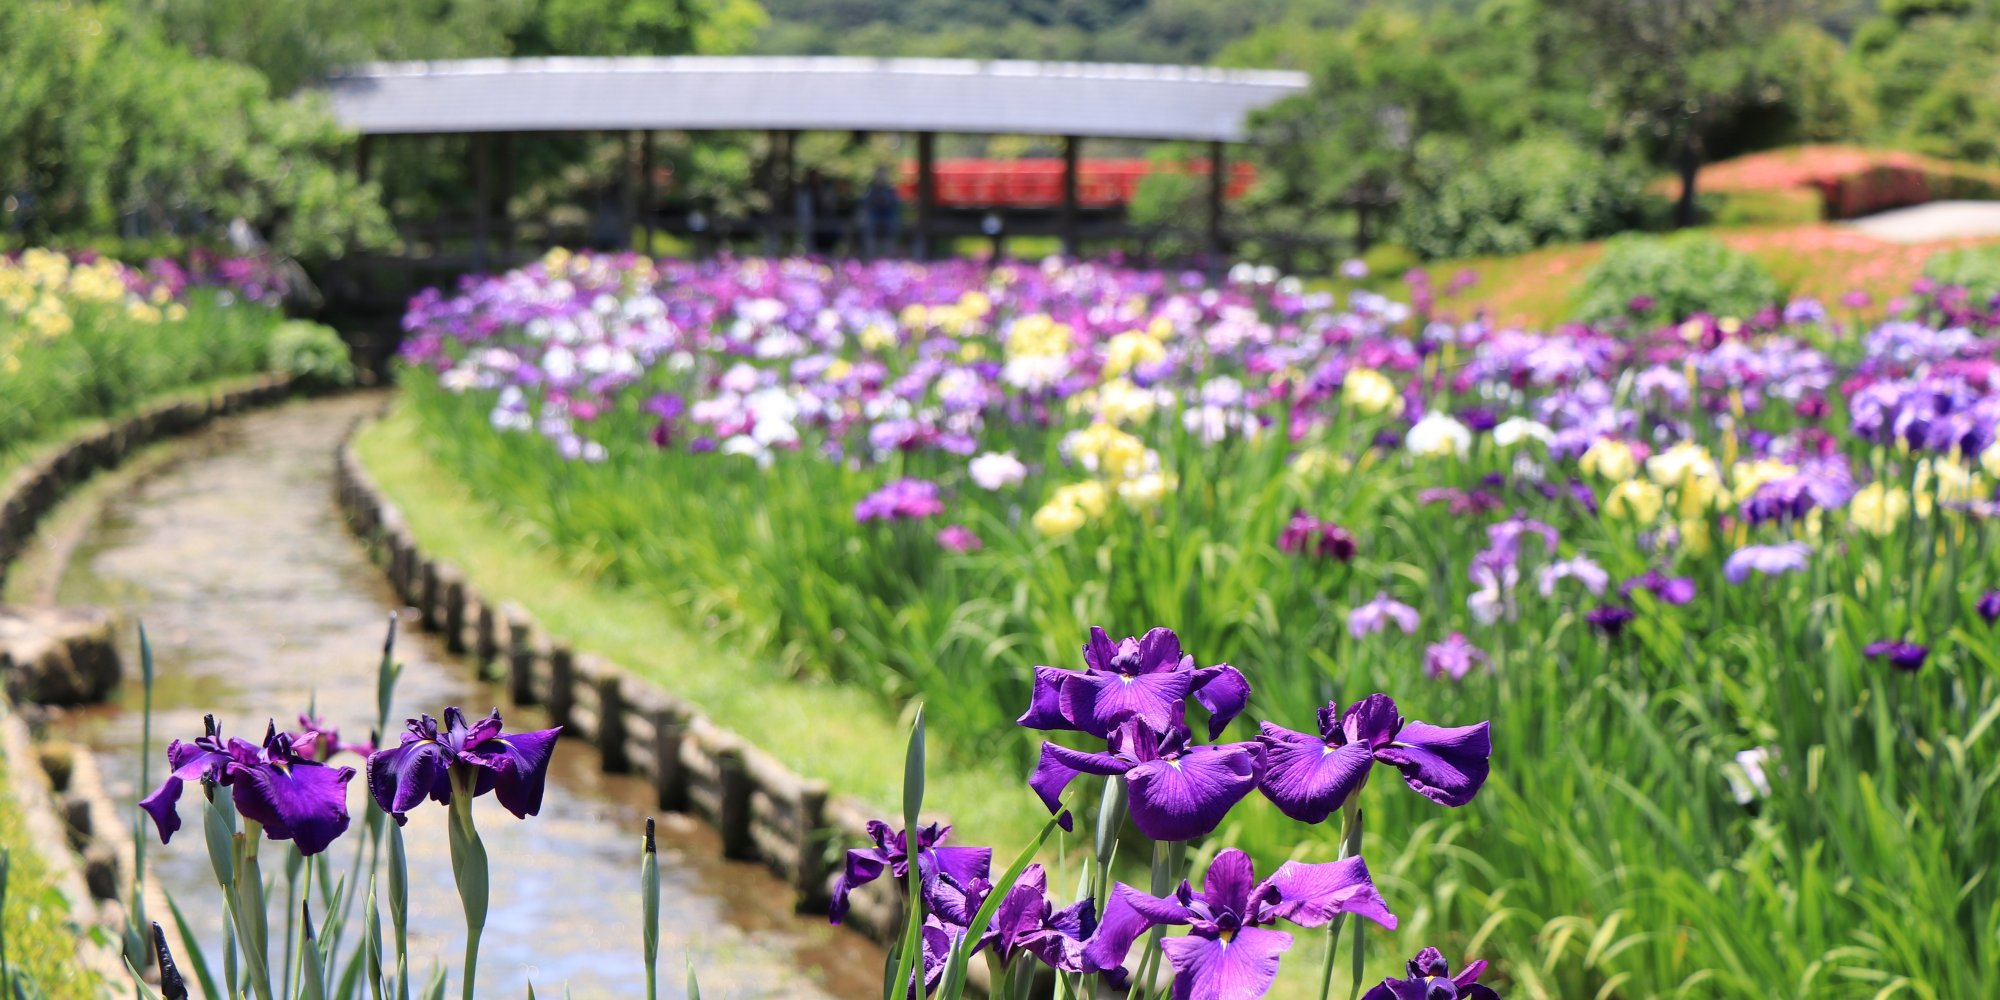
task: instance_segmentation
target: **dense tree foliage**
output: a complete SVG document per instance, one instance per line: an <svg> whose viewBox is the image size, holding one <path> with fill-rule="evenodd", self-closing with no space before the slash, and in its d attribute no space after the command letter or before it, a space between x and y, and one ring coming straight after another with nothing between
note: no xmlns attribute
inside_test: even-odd
<svg viewBox="0 0 2000 1000"><path fill-rule="evenodd" d="M176 241L214 239L233 218L247 219L283 252L323 258L392 239L377 185L362 183L352 169L352 145L306 88L340 66L371 60L566 54L655 54L729 50L745 43L763 22L756 0L296 0L261 5L227 0L13 0L0 6L0 235L8 242L98 243L122 237L165 248ZM619 171L616 143L574 138L525 142L518 159L523 184L548 201L600 188ZM376 174L398 195L393 207L429 209L463 202L470 185L464 150L448 156L420 144L383 157ZM689 156L691 172L716 157Z"/></svg>
<svg viewBox="0 0 2000 1000"><path fill-rule="evenodd" d="M385 218L370 189L331 166L331 155L344 141L330 118L310 101L273 100L263 75L244 65L188 53L113 6L29 2L0 4L0 76L7 86L0 104L0 224L17 240L40 241L112 236L171 236L216 231L236 217L251 220L285 252L323 255L386 236Z"/></svg>
<svg viewBox="0 0 2000 1000"><path fill-rule="evenodd" d="M1670 216L1634 201L1645 171L1673 171L1683 180L1676 222L1698 222L1697 175L1703 162L1792 143L1829 141L1907 146L1968 160L2000 160L2000 30L2000 4L1989 0L1896 0L1885 4L1799 0L1696 0L1667 4L1598 0L1487 0L1471 10L1440 9L1419 18L1391 4L1367 9L1334 31L1312 31L1308 23L1289 16L1231 43L1218 58L1234 64L1295 66L1314 72L1314 92L1264 114L1258 124L1266 182L1252 209L1367 242L1384 234L1431 256L1501 252L1521 243L1609 235L1642 219L1663 222ZM1563 227L1547 225L1550 191L1533 198L1510 193L1523 165L1540 163L1579 206ZM1551 136L1570 152L1551 161Z"/></svg>

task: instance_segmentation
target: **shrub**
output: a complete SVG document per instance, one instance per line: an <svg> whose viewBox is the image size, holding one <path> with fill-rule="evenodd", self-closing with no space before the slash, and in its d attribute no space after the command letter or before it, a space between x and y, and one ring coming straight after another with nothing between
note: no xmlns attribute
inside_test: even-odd
<svg viewBox="0 0 2000 1000"><path fill-rule="evenodd" d="M1513 254L1551 243L1582 241L1645 225L1649 217L1645 176L1634 163L1606 157L1563 138L1529 138L1501 150L1484 163L1453 171L1432 193L1405 204L1399 224L1402 242L1423 257L1434 258Z"/></svg>
<svg viewBox="0 0 2000 1000"><path fill-rule="evenodd" d="M354 383L355 373L347 347L335 330L324 325L306 321L289 321L280 325L273 335L271 345L271 365L273 370L290 374L310 388L344 387Z"/></svg>
<svg viewBox="0 0 2000 1000"><path fill-rule="evenodd" d="M1963 287L1977 299L1985 300L2000 294L2000 246L1980 247L1940 251L1929 258L1924 267L1924 275L1941 285Z"/></svg>
<svg viewBox="0 0 2000 1000"><path fill-rule="evenodd" d="M1746 316L1779 299L1778 283L1752 257L1730 249L1711 237L1695 233L1683 233L1663 237L1635 234L1609 240L1600 259L1584 277L1573 316L1583 322L1600 323L1627 317L1640 322L1669 322L1702 312L1728 316Z"/></svg>

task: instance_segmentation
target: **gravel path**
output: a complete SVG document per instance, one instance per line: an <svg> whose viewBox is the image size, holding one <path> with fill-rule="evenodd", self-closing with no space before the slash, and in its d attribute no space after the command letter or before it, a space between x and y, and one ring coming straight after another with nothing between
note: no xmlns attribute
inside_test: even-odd
<svg viewBox="0 0 2000 1000"><path fill-rule="evenodd" d="M1865 234L1888 241L1911 244L1969 237L2000 236L2000 201L1943 201L1889 211L1851 221L1849 225Z"/></svg>

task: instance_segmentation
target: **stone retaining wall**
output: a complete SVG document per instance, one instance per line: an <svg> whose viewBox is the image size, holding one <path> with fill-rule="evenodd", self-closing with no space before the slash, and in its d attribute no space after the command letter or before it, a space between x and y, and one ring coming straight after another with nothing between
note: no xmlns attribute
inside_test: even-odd
<svg viewBox="0 0 2000 1000"><path fill-rule="evenodd" d="M383 567L395 592L417 610L421 627L439 633L448 650L466 653L478 669L503 680L512 703L542 706L566 732L596 745L606 770L637 773L653 784L660 808L697 814L718 828L727 858L760 861L796 889L801 911L825 912L831 885L840 870L841 846L865 842L870 809L851 797L831 794L824 783L804 778L742 737L713 723L688 703L602 657L577 652L518 606L479 591L458 567L424 553L398 508L381 492L352 449L351 436L339 446L336 493L348 523ZM847 924L885 944L902 929L902 903L894 881L885 877L853 893Z"/></svg>

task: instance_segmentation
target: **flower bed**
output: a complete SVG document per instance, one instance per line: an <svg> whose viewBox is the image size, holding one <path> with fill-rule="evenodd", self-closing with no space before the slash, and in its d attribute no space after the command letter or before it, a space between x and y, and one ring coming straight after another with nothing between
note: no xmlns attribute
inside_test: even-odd
<svg viewBox="0 0 2000 1000"><path fill-rule="evenodd" d="M1385 690L1415 719L1492 719L1494 777L1477 801L1443 814L1417 796L1373 796L1368 826L1408 834L1369 853L1384 895L1417 936L1487 955L1527 994L1668 993L1698 973L1702 995L1745 996L1907 977L1940 995L1984 995L1999 986L1985 936L2000 898L1979 874L2000 827L1976 790L1996 765L1995 586L1993 316L1949 291L1909 297L1897 318L1866 328L1850 308L1797 301L1781 312L1658 330L1528 332L1416 322L1403 305L1364 294L1345 304L1251 272L1221 290L1175 274L1075 267L737 262L697 265L557 254L535 266L412 303L406 391L440 469L575 563L809 677L926 704L946 758L1032 761L1033 741L994 722L997 706L1034 717L1036 667L1079 668L1075 640L1100 623L1117 635L1170 621L1202 667L1232 663L1254 690L1247 714L1311 733L1315 709ZM1271 861L1293 850L1297 827L1273 805L1247 800L1216 836ZM1967 919L1925 918L1909 901L1950 897ZM1318 826L1303 854L1333 856L1337 831Z"/></svg>
<svg viewBox="0 0 2000 1000"><path fill-rule="evenodd" d="M275 307L276 287L264 266L254 261L201 259L188 266L161 259L140 270L108 259L33 249L0 257L0 464L17 457L20 447L53 435L69 422L123 412L150 396L223 378L266 370L271 337L282 317Z"/></svg>

